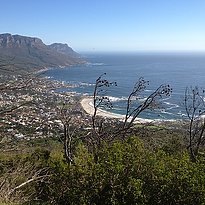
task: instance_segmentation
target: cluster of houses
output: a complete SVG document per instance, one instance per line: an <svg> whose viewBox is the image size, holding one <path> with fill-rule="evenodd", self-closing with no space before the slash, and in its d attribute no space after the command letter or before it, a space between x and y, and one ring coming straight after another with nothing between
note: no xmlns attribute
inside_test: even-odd
<svg viewBox="0 0 205 205"><path fill-rule="evenodd" d="M61 135L63 131L63 118L69 118L71 114L74 120L71 122L81 126L88 124L90 120L88 116L79 115L79 113L83 113L82 109L79 103L79 97L76 97L74 93L70 92L57 92L57 89L62 88L67 88L71 86L61 82L55 81L51 81L47 79L43 78L30 78L29 81L25 81L25 79L21 78L17 78L13 77L14 81L9 81L5 84L0 84L6 88L0 90L0 143L16 140L21 140L23 139L30 140L38 138L57 137ZM67 116L62 116L62 108L65 109L65 108L73 112L67 112Z"/></svg>

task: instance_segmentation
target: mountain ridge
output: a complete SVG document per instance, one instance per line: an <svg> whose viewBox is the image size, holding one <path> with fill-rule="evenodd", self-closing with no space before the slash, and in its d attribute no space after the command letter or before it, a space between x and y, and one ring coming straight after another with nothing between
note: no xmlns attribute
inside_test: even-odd
<svg viewBox="0 0 205 205"><path fill-rule="evenodd" d="M50 45L45 45L40 38L17 35L13 35L9 33L0 34L0 63L3 59L4 62L9 61L9 59L13 59L12 64L17 67L21 67L22 69L33 70L39 70L43 68L63 67L87 63L84 59L70 47L66 44L58 43L54 43Z"/></svg>

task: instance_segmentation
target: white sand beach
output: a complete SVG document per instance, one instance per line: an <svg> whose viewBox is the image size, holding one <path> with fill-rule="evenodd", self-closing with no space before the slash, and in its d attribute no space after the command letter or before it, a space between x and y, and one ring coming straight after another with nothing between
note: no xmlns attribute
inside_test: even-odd
<svg viewBox="0 0 205 205"><path fill-rule="evenodd" d="M89 115L93 115L94 111L93 102L93 98L87 97L88 98L83 98L81 101L81 105L87 114L88 113ZM125 115L118 114L110 112L100 109L98 109L97 114L99 116L107 118L113 118L118 119L122 121L124 120L125 116ZM149 123L154 121L152 120L140 118L137 118L135 121L135 123Z"/></svg>

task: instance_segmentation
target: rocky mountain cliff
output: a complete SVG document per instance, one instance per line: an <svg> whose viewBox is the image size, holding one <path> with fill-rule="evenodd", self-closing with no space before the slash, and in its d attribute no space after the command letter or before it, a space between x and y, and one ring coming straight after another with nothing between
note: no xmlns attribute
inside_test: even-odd
<svg viewBox="0 0 205 205"><path fill-rule="evenodd" d="M54 43L50 45L47 46L51 49L53 49L53 50L58 52L62 54L69 55L76 58L79 58L80 56L79 54L73 51L73 49L66 44L58 43Z"/></svg>
<svg viewBox="0 0 205 205"><path fill-rule="evenodd" d="M31 70L34 69L36 70L48 67L60 67L86 63L85 62L78 53L74 52L72 48L65 44L56 43L49 45L44 44L42 40L38 38L7 34L0 34L0 62L5 61L11 61L11 64L19 68L23 69L27 69Z"/></svg>

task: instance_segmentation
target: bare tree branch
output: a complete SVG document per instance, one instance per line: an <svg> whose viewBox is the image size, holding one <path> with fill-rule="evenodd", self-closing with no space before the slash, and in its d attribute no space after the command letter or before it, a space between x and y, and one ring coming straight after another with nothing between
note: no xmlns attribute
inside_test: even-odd
<svg viewBox="0 0 205 205"><path fill-rule="evenodd" d="M187 147L190 153L191 159L195 162L199 153L199 149L202 144L204 140L205 122L205 116L204 118L205 112L205 104L204 100L205 90L201 89L200 89L196 86L194 87L187 87L185 91L185 95L184 102L185 109L189 122L189 126L188 130L189 136L189 143Z"/></svg>
<svg viewBox="0 0 205 205"><path fill-rule="evenodd" d="M115 82L109 82L108 80L101 78L107 74L105 73L103 74L96 79L93 95L93 102L94 112L92 118L92 126L94 131L96 132L97 130L97 128L99 132L102 125L102 121L97 127L96 120L97 111L102 105L103 107L112 108L112 104L109 98L105 96L106 90L108 88L111 86L117 86L117 83Z"/></svg>
<svg viewBox="0 0 205 205"><path fill-rule="evenodd" d="M141 77L136 83L132 91L129 95L127 100L126 111L125 119L121 130L117 131L117 133L121 133L122 132L126 133L132 126L134 122L141 113L145 110L150 109L154 109L159 108L160 99L164 97L169 96L172 92L172 88L168 85L161 85L144 100L143 102L139 101L140 97L139 95L144 91L149 84L149 81L143 80L145 79Z"/></svg>
<svg viewBox="0 0 205 205"><path fill-rule="evenodd" d="M77 134L78 127L75 125L78 124L79 126L78 117L82 117L82 113L78 111L76 111L75 105L71 105L73 104L68 102L67 103L63 103L63 105L59 107L58 114L60 120L61 120L63 127L63 140L60 141L63 143L64 149L64 156L66 160L70 165L73 163L74 163L73 158L73 153L75 145L77 141L76 132Z"/></svg>

